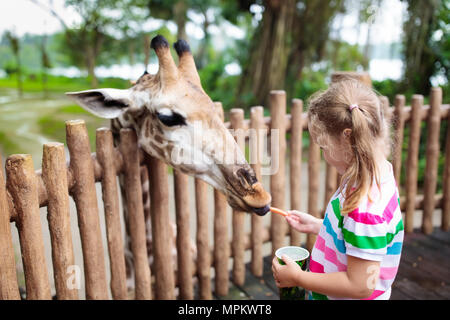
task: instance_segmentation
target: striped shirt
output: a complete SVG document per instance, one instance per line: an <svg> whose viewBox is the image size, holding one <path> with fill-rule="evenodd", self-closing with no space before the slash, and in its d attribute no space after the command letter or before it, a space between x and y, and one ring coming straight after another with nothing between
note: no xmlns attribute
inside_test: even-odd
<svg viewBox="0 0 450 320"><path fill-rule="evenodd" d="M343 193L335 192L327 206L322 226L311 254L310 265L310 272L323 273L347 271L347 255L367 260L380 262L380 274L373 293L368 299L389 299L391 292L391 286L395 278L399 265L404 234L402 216L399 204L399 195L391 164L388 163L389 170L382 172L380 178L381 192L375 184L371 189L371 203L366 195L362 200L358 208L346 215L341 214L342 205L344 200ZM309 299L337 299L330 296L309 292Z"/></svg>

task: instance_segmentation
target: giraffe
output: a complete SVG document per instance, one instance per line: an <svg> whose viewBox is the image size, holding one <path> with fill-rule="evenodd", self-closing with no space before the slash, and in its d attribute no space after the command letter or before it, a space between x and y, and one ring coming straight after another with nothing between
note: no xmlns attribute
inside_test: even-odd
<svg viewBox="0 0 450 320"><path fill-rule="evenodd" d="M161 160L182 172L205 181L225 194L230 206L241 211L252 212L259 215L265 215L269 210L271 195L265 191L230 132L224 125L216 111L213 102L203 89L189 45L182 39L173 44L179 60L178 67L172 57L168 41L159 34L151 40L151 47L156 53L159 63L159 71L154 75L146 72L128 89L119 89L105 88L65 93L85 109L95 115L104 118L111 119L111 128L116 141L121 128L133 128L136 132L139 146L148 154ZM129 283L131 287L132 262L128 251L126 255ZM151 250L151 233L147 229L148 249ZM175 242L173 238L173 246L175 252ZM148 183L144 183L144 187L148 187ZM145 207L150 204L146 200ZM175 230L173 222L171 230ZM149 199L148 194L143 200ZM130 241L127 235L126 242ZM124 211L125 221L127 215ZM122 198L124 193L122 188Z"/></svg>

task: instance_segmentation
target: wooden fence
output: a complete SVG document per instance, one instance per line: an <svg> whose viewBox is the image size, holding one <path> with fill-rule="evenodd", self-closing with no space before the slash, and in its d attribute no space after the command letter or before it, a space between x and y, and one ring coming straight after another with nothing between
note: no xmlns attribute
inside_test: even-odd
<svg viewBox="0 0 450 320"><path fill-rule="evenodd" d="M198 277L198 295L200 299L212 299L212 267L215 272L214 283L215 295L227 295L229 284L228 259L233 258L232 281L238 285L243 285L245 278L244 250L251 250L251 273L260 278L263 272L263 243L272 242L272 251L286 244L284 236L289 235L291 244L300 245L300 234L288 229L286 222L279 216L272 214L270 227L263 227L262 217L251 214L251 233L246 233L244 227L245 212L233 211L232 226L228 225L226 199L221 193L214 191L214 221L208 221L208 209L205 194L206 183L195 180L196 218L189 210L188 178L183 174L174 170L174 186L177 233L178 268L175 274L170 253L168 169L164 163L146 155L138 148L136 134L130 128L120 131L120 147L114 147L111 130L99 128L96 133L96 153L91 153L86 126L82 120L66 121L66 139L71 161L66 163L64 145L60 143L48 143L43 146L42 170L35 171L31 155L12 155L6 159L6 179L0 169L0 299L20 299L11 233L12 221L18 229L25 277L26 299L51 299L50 282L45 258L39 207L47 207L56 295L58 299L78 299L78 290L70 287L69 270L74 264L74 251L70 228L69 195L73 198L76 208L83 255L86 297L90 299L109 299L95 182L101 181L111 278L109 285L113 299L128 299L123 238L119 208L119 196L116 176L123 175L126 190L129 228L131 235L131 248L134 260L135 288L134 297L138 299L194 299L193 277ZM406 232L412 232L414 210L423 210L422 229L425 234L432 233L434 209L442 208L442 229L449 230L450 214L450 128L446 134L443 194L436 195L440 121L450 119L450 105L442 105L442 92L440 88L432 88L429 105L423 105L423 96L413 95L411 106L405 106L405 96L397 95L392 108L386 98L382 100L388 117L393 118L396 143L392 153L395 176L399 182L402 165L406 166L406 184L400 188L406 193L401 198L401 207L405 214ZM231 109L227 128L242 129L236 139L240 147L244 148L252 129L279 129L279 160L287 157L290 168L289 182L285 177L285 162L280 160L278 172L270 177L270 188L274 207L300 209L301 190L302 134L307 128L307 117L301 100L295 98L290 105L291 113L286 115L286 97L284 91L272 91L270 95L270 117L263 117L263 107L251 107L250 119L244 119L243 109ZM337 187L338 175L334 168L327 166L325 182L319 179L320 151L317 145L310 141L308 149L308 213L318 217L323 216L323 208ZM140 174L142 166L148 168L151 200L151 216L154 262L153 269L149 269ZM417 186L419 146L422 120L427 122L426 161L424 192L419 195ZM198 254L194 265L189 249L191 240L189 219L197 219L196 241ZM402 164L401 155L404 131L409 125L409 143L406 163ZM256 154L262 137L251 140L250 152ZM320 183L325 183L325 199L317 199ZM252 166L261 179L261 163ZM214 237L209 239L209 224L213 224ZM307 238L308 249L314 242L314 235ZM289 191L291 203L285 203L285 195ZM232 238L227 236L232 227ZM180 295L175 296L175 285ZM287 142L285 132L291 135ZM221 111L221 104L215 106Z"/></svg>

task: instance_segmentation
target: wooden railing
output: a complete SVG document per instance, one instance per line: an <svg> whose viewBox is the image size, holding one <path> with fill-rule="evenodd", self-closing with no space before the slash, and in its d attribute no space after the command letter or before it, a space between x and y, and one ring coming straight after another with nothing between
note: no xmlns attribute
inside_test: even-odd
<svg viewBox="0 0 450 320"><path fill-rule="evenodd" d="M205 189L210 187L200 180L195 181L196 218L190 215L188 177L174 169L174 185L177 237L178 266L176 275L170 253L168 169L164 163L145 154L138 146L135 132L124 128L120 133L120 147L114 147L111 130L99 128L96 133L96 153L91 153L86 127L83 121L66 121L67 144L71 162L66 162L63 143L46 143L43 148L42 170L35 171L31 155L12 155L6 159L6 179L0 169L0 299L20 299L11 231L11 221L17 226L24 269L27 299L51 299L51 293L49 277L45 258L39 207L47 207L56 295L58 299L77 299L79 292L70 286L70 269L74 264L74 253L70 223L69 196L75 200L84 264L86 299L105 299L109 298L95 182L101 181L111 278L109 285L113 299L127 299L127 292L123 237L120 216L117 176L122 175L124 179L131 244L134 263L135 285L134 297L138 299L175 299L175 285L179 288L178 298L194 299L193 277L198 277L198 298L212 299L211 266L215 271L215 295L226 296L229 286L228 260L233 257L232 281L239 286L244 283L246 274L244 251L251 250L251 273L260 278L263 272L263 244L270 241L272 245L272 252L285 244L285 236L289 235L291 244L300 245L300 233L289 229L284 219L276 215L271 216L270 227L264 227L261 216L251 215L251 233L245 233L246 213L233 210L232 219L232 238L228 238L227 205L224 195L214 190L214 221L209 221L208 207ZM405 107L405 97L398 94L392 108L386 98L382 99L386 114L393 120L396 142L392 154L395 176L399 182L402 165L407 166L406 184L399 187L406 192L401 199L401 207L405 214L406 232L412 232L414 211L423 210L422 230L427 234L432 232L432 220L435 209L442 208L442 229L449 230L450 212L450 128L446 132L445 164L442 195L436 195L437 168L439 153L439 128L442 120L449 121L450 105L442 105L442 91L438 88L432 88L429 106L423 106L423 97L417 94L412 97L411 107ZM270 95L270 117L263 117L263 107L251 107L250 119L244 119L243 109L232 109L227 127L241 133L235 138L242 149L251 142L250 153L259 154L260 139L246 139L253 131L247 129L278 129L280 133L278 142L279 158L284 160L289 152L288 164L290 168L289 182L285 179L285 161L279 161L279 170L269 178L273 206L301 210L301 186L306 177L301 177L302 155L302 132L307 129L307 117L301 100L295 98L291 104L291 114L286 114L286 97L284 91L272 91ZM319 207L320 164L321 160L319 147L310 140L308 151L308 213L318 217L323 216L323 209L337 187L338 177L336 170L327 164L323 205ZM140 173L141 168L148 168L151 203L151 217L154 263L151 272L148 261L145 224ZM426 161L424 191L422 196L417 192L418 155L422 121L427 121ZM195 218L197 222L196 234L197 258L194 265L189 247L191 243L189 220ZM404 130L409 126L409 138L407 164L402 164L401 159ZM257 176L261 178L260 158L253 166ZM306 245L310 249L314 242L314 236L308 236ZM213 225L214 237L209 239L209 225ZM290 193L291 204L285 203L285 194ZM223 117L222 106L217 102L216 107ZM286 133L290 133L290 139L286 140Z"/></svg>

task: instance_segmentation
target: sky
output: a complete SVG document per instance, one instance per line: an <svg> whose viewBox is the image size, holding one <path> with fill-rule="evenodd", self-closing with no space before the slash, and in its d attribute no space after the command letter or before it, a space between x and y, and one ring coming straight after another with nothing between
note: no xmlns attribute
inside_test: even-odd
<svg viewBox="0 0 450 320"><path fill-rule="evenodd" d="M52 33L62 29L61 24L58 19L29 0L0 0L0 33L2 33L6 30L13 30L20 36L26 33L39 34ZM53 0L53 4L56 12L58 12L69 25L77 21L78 17L77 13L73 10L64 6L64 0ZM48 3L50 0L38 0L43 3Z"/></svg>

